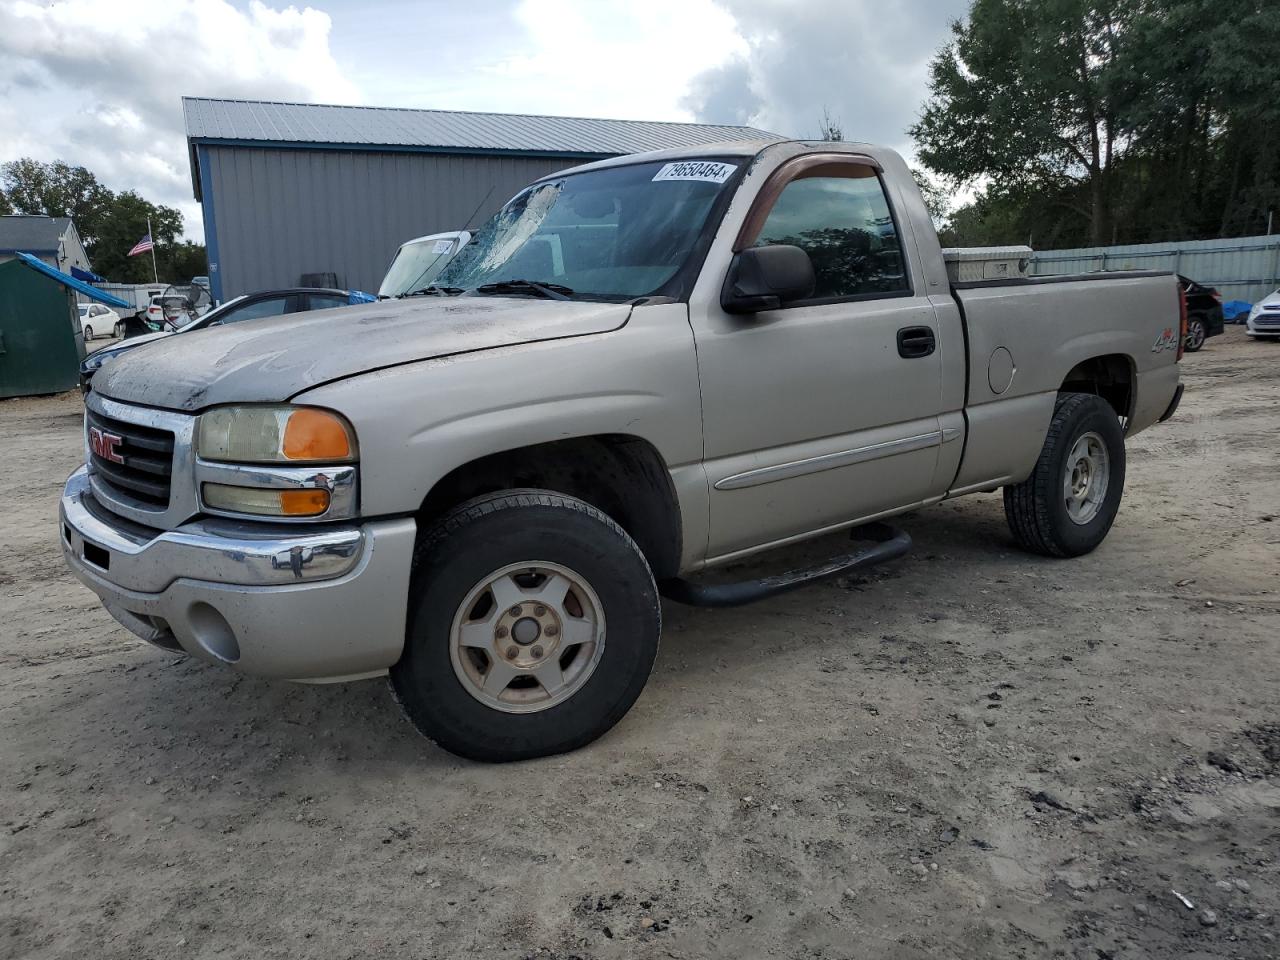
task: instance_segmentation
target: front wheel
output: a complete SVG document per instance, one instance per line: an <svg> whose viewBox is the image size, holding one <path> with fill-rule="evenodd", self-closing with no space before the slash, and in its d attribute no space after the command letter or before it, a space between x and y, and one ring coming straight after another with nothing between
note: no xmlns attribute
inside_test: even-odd
<svg viewBox="0 0 1280 960"><path fill-rule="evenodd" d="M1004 504L1007 521L1017 543L1028 551L1054 557L1078 556L1094 550L1105 538L1119 509L1125 477L1125 453L1123 433L1116 412L1107 402L1091 394L1070 393L1059 396L1046 440L1031 476L1022 483L1004 487Z"/></svg>
<svg viewBox="0 0 1280 960"><path fill-rule="evenodd" d="M1193 318L1188 322L1188 330L1185 341L1185 350L1189 352L1198 352L1203 346L1207 336L1207 329L1203 319Z"/></svg>
<svg viewBox="0 0 1280 960"><path fill-rule="evenodd" d="M119 321L115 325L113 333L115 338L119 339L124 336L125 329L125 325L123 321Z"/></svg>
<svg viewBox="0 0 1280 960"><path fill-rule="evenodd" d="M605 733L625 715L645 685L657 652L661 625L660 601L651 572L635 542L607 516L584 502L547 491L523 490L486 496L457 507L420 536L412 581L405 651L389 676L395 695L418 730L452 753L483 761L511 761L560 753L585 745Z"/></svg>
<svg viewBox="0 0 1280 960"><path fill-rule="evenodd" d="M93 329L91 325L86 325L83 331L85 340L90 341L94 339L94 333Z"/></svg>

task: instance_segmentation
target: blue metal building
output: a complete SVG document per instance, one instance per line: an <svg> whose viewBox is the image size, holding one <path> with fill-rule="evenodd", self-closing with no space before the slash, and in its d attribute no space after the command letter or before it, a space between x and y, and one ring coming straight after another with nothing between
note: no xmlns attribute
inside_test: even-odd
<svg viewBox="0 0 1280 960"><path fill-rule="evenodd" d="M478 225L529 181L572 165L623 154L727 140L778 139L772 134L746 127L188 98L183 103L195 198L202 204L213 295L220 300L259 289L298 285L306 274L334 274L335 286L375 291L399 244L416 236Z"/></svg>

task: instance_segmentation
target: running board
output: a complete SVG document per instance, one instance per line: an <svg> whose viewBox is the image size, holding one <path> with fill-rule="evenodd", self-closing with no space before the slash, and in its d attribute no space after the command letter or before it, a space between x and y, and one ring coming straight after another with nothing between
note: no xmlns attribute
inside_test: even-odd
<svg viewBox="0 0 1280 960"><path fill-rule="evenodd" d="M851 539L875 541L874 545L832 558L813 567L793 570L772 577L721 584L701 584L680 577L663 581L660 585L660 594L673 601L691 606L712 607L730 607L746 604L770 597L834 576L873 566L902 556L911 548L911 536L904 531L884 523L874 523L853 529Z"/></svg>

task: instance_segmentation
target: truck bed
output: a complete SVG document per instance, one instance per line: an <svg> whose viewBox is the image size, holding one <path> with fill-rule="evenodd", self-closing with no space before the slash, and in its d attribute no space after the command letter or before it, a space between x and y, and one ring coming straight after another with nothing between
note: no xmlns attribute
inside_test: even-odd
<svg viewBox="0 0 1280 960"><path fill-rule="evenodd" d="M1059 390L1079 364L1105 364L1127 382L1126 431L1131 435L1156 422L1172 400L1179 379L1176 364L1180 331L1180 293L1174 273L1136 272L1017 278L955 283L951 290L961 308L967 345L966 395L966 449L952 493L1023 479L1028 475L1041 448Z"/></svg>

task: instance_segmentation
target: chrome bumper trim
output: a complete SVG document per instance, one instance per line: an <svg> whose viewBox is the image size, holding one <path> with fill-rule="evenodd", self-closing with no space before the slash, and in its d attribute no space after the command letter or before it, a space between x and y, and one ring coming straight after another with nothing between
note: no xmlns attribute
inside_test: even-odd
<svg viewBox="0 0 1280 960"><path fill-rule="evenodd" d="M338 578L352 569L358 561L366 538L358 526L316 528L223 520L200 520L164 532L114 520L95 500L87 468L83 466L68 478L61 501L64 548L122 588L154 593L185 576L218 583L256 586ZM108 567L102 568L86 557L85 544L108 551Z"/></svg>
<svg viewBox="0 0 1280 960"><path fill-rule="evenodd" d="M61 505L61 546L70 571L100 598L107 611L135 635L171 652L182 652L256 676L328 682L383 673L402 656L416 526L412 518L367 521L360 526L318 529L216 519L191 523L168 532L135 525L106 510L92 496L83 467L69 478Z"/></svg>

